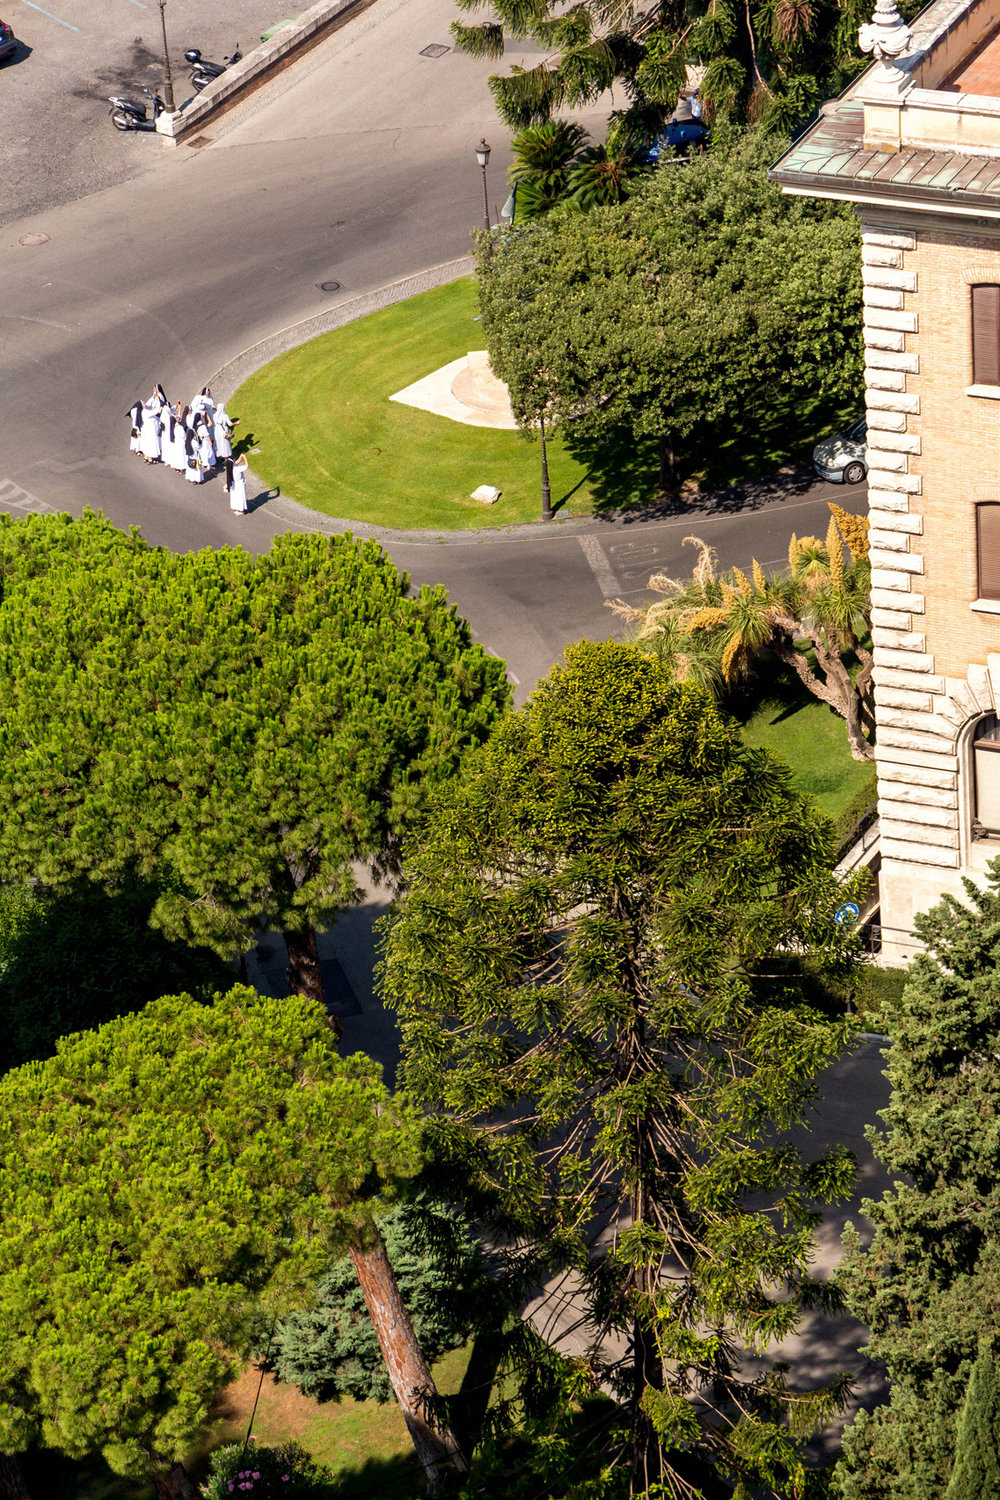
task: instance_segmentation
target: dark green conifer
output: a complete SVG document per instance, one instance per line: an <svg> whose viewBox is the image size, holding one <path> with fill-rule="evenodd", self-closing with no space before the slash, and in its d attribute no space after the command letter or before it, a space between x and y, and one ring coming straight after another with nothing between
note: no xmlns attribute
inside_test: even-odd
<svg viewBox="0 0 1000 1500"><path fill-rule="evenodd" d="M985 1340L972 1372L958 1425L954 1464L944 1500L1000 1500L1000 1460L997 1455L1000 1444L1000 1386L993 1349Z"/></svg>

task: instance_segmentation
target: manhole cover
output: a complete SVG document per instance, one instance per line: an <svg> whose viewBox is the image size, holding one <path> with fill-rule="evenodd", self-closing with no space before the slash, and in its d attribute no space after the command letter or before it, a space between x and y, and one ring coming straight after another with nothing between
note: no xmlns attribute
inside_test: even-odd
<svg viewBox="0 0 1000 1500"><path fill-rule="evenodd" d="M20 245L28 247L41 245L49 241L50 237L47 233L39 231L26 234L19 239Z"/></svg>
<svg viewBox="0 0 1000 1500"><path fill-rule="evenodd" d="M449 46L441 44L431 44L420 51L419 55L431 58L437 58L445 54L451 50Z"/></svg>
<svg viewBox="0 0 1000 1500"><path fill-rule="evenodd" d="M341 289L341 282L334 280L328 280L318 284L318 289L326 293L333 293Z"/></svg>

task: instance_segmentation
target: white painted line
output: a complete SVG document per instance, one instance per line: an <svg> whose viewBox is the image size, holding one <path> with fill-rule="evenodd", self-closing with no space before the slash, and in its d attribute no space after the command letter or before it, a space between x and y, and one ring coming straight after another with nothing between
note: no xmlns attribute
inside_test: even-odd
<svg viewBox="0 0 1000 1500"><path fill-rule="evenodd" d="M611 598L620 593L620 587L608 561L600 542L597 537L590 535L578 536L579 542L605 598Z"/></svg>
<svg viewBox="0 0 1000 1500"><path fill-rule="evenodd" d="M31 8L71 30L78 33L79 28L47 11L40 6L34 3L34 0L22 0L22 2Z"/></svg>

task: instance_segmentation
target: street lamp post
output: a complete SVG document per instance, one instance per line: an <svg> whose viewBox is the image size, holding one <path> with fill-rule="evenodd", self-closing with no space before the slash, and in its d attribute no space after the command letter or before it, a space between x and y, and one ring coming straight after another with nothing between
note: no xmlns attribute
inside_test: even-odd
<svg viewBox="0 0 1000 1500"><path fill-rule="evenodd" d="M542 521L551 521L553 517L551 501L551 492L547 456L547 448L545 431L544 414L540 414L539 421L541 449L541 480L542 502Z"/></svg>
<svg viewBox="0 0 1000 1500"><path fill-rule="evenodd" d="M175 106L171 66L170 62L165 21L165 12L166 0L158 0L161 20L165 76L164 81L164 102L166 110L171 114L175 112Z"/></svg>
<svg viewBox="0 0 1000 1500"><path fill-rule="evenodd" d="M484 208L485 226L487 233L491 233L491 225L489 209L486 171L491 151L489 144L482 138L479 145L476 149L476 157L482 172L484 200Z"/></svg>

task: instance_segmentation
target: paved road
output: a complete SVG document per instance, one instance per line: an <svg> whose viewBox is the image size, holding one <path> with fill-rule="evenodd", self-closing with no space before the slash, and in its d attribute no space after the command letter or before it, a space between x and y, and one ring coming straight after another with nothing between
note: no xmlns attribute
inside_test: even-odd
<svg viewBox="0 0 1000 1500"><path fill-rule="evenodd" d="M18 56L0 69L0 224L95 191L149 169L161 149L155 141L137 134L119 135L108 121L107 95L122 93L138 97L141 84L158 89L163 76L161 23L156 0L3 0L0 11L22 43ZM304 7L281 0L229 0L209 6L201 0L167 0L166 19L177 103L192 93L182 53L193 45L216 61L242 42L245 51L273 21Z"/></svg>
<svg viewBox="0 0 1000 1500"><path fill-rule="evenodd" d="M130 142L149 151L147 169L128 181L0 228L0 506L13 511L50 506L78 514L86 504L101 509L120 525L138 524L152 541L181 548L237 542L261 549L288 523L265 504L247 519L230 516L219 485L192 487L175 474L141 466L127 454L124 411L157 378L172 392L190 393L243 348L330 305L467 253L481 210L481 181L473 150L483 132L492 138L491 197L503 201L507 155L484 81L490 69L451 50L433 59L420 54L431 43L447 44L453 0L377 0L376 4L220 124L202 149ZM681 541L692 529L709 538L724 562L782 559L789 531L826 531L825 496L844 494L790 482L777 493L753 495L742 513L721 504L704 513L617 525L596 523L587 536L561 531L452 545L391 543L392 556L419 582L443 582L484 643L508 660L522 692L551 666L569 640L616 630L604 596L640 597L652 571L680 572L689 562ZM91 0L62 0L80 21ZM132 0L103 0L109 13ZM332 299L319 284L340 282Z"/></svg>

